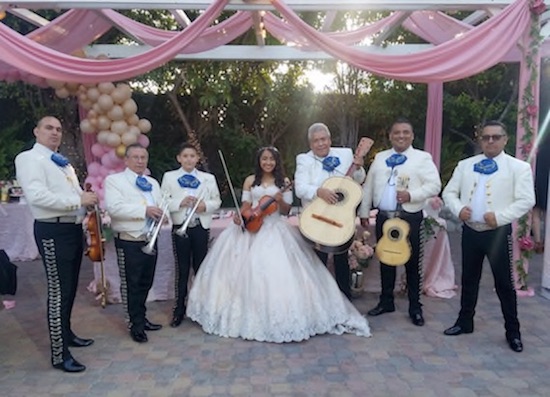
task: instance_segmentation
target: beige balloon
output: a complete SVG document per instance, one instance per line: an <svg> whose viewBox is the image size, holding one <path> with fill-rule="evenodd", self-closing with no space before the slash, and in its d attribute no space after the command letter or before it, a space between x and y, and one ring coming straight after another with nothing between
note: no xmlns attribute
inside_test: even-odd
<svg viewBox="0 0 550 397"><path fill-rule="evenodd" d="M99 83L98 86L98 90L103 94L110 94L115 88L114 84L110 82L105 82L103 83Z"/></svg>
<svg viewBox="0 0 550 397"><path fill-rule="evenodd" d="M56 96L62 99L68 98L70 94L67 88L63 87L62 88L56 89L55 92Z"/></svg>
<svg viewBox="0 0 550 397"><path fill-rule="evenodd" d="M126 96L124 91L122 89L116 88L109 94L112 96L113 100L116 104L122 104L126 100Z"/></svg>
<svg viewBox="0 0 550 397"><path fill-rule="evenodd" d="M107 112L111 110L113 108L114 102L112 98L109 94L101 94L98 99L97 102L99 106L102 110Z"/></svg>
<svg viewBox="0 0 550 397"><path fill-rule="evenodd" d="M139 122L139 117L137 114L133 114L129 116L128 116L126 120L129 125L137 126Z"/></svg>
<svg viewBox="0 0 550 397"><path fill-rule="evenodd" d="M132 99L130 98L125 101L122 106L124 113L127 117L131 115L136 113L138 108L136 102Z"/></svg>
<svg viewBox="0 0 550 397"><path fill-rule="evenodd" d="M101 114L105 113L100 107L98 103L97 102L92 105L92 110L97 114Z"/></svg>
<svg viewBox="0 0 550 397"><path fill-rule="evenodd" d="M96 102L101 94L97 87L92 87L88 89L86 94L90 101Z"/></svg>
<svg viewBox="0 0 550 397"><path fill-rule="evenodd" d="M121 138L123 144L127 146L133 144L137 142L137 136L134 134L130 132L127 132L123 134Z"/></svg>
<svg viewBox="0 0 550 397"><path fill-rule="evenodd" d="M89 117L88 119L90 123L94 129L94 131L97 127L97 118L95 117Z"/></svg>
<svg viewBox="0 0 550 397"><path fill-rule="evenodd" d="M151 130L152 126L149 120L148 120L144 118L140 119L138 123L138 127L142 133L146 134L147 133Z"/></svg>
<svg viewBox="0 0 550 397"><path fill-rule="evenodd" d="M104 115L101 115L97 117L97 125L98 129L103 130L110 130L111 125L111 121L108 117Z"/></svg>
<svg viewBox="0 0 550 397"><path fill-rule="evenodd" d="M128 126L125 120L117 120L117 121L113 121L111 124L110 130L114 133L119 134L117 135L122 135L128 131Z"/></svg>
<svg viewBox="0 0 550 397"><path fill-rule="evenodd" d="M92 125L89 119L86 118L86 119L81 120L80 125L80 130L84 133L91 133L95 132L95 128Z"/></svg>
<svg viewBox="0 0 550 397"><path fill-rule="evenodd" d="M133 90L131 88L128 84L123 83L119 83L118 85L117 83L117 89L122 90L120 91L124 92L125 98L125 100L131 98Z"/></svg>
<svg viewBox="0 0 550 397"><path fill-rule="evenodd" d="M110 131L100 131L97 135L97 142L103 145L107 145L108 139L108 138L111 133Z"/></svg>
<svg viewBox="0 0 550 397"><path fill-rule="evenodd" d="M86 93L84 93L80 92L78 95L78 99L79 103L81 103L87 100L88 99Z"/></svg>
<svg viewBox="0 0 550 397"><path fill-rule="evenodd" d="M132 134L136 135L136 139L138 138L141 133L140 129L136 126L134 125L130 125L128 128L128 132L132 133Z"/></svg>
<svg viewBox="0 0 550 397"><path fill-rule="evenodd" d="M110 133L108 137L107 138L107 145L111 147L115 148L121 144L121 136L115 133Z"/></svg>
<svg viewBox="0 0 550 397"><path fill-rule="evenodd" d="M119 105L114 105L108 112L107 114L110 119L114 121L121 120L125 119L124 118L124 113L122 107Z"/></svg>

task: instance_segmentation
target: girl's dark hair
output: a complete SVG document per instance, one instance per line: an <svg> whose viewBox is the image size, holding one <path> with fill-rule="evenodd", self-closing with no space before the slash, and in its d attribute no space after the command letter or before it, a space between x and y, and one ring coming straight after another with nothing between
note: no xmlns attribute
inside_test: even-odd
<svg viewBox="0 0 550 397"><path fill-rule="evenodd" d="M285 174L280 154L277 148L270 146L272 147L263 147L258 150L256 155L255 166L255 177L252 186L257 186L261 185L261 179L263 175L263 171L260 165L260 159L263 152L267 150L272 154L275 160L276 164L274 169L273 174L275 178L275 185L280 188L284 187L285 179Z"/></svg>

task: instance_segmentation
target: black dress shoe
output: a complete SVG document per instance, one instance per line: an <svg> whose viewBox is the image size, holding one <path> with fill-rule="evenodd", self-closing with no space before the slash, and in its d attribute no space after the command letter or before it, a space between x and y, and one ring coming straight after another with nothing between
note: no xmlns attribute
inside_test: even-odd
<svg viewBox="0 0 550 397"><path fill-rule="evenodd" d="M473 332L473 328L467 328L460 325L454 325L444 331L444 334L450 336L454 336L462 334L468 334Z"/></svg>
<svg viewBox="0 0 550 397"><path fill-rule="evenodd" d="M384 313L388 313L393 312L395 311L395 307L391 308L387 308L381 305L377 305L377 306L366 313L370 316L376 316L380 315Z"/></svg>
<svg viewBox="0 0 550 397"><path fill-rule="evenodd" d="M143 343L148 342L148 339L146 334L145 331L140 331L131 329L130 332L131 337L135 342L139 343Z"/></svg>
<svg viewBox="0 0 550 397"><path fill-rule="evenodd" d="M146 331L153 331L160 330L162 327L162 325L158 324L152 323L147 319L145 319L145 323L144 328Z"/></svg>
<svg viewBox="0 0 550 397"><path fill-rule="evenodd" d="M87 339L81 338L77 336L74 336L68 343L70 347L86 347L91 345L95 342L94 341L93 339Z"/></svg>
<svg viewBox="0 0 550 397"><path fill-rule="evenodd" d="M179 326L182 322L184 317L183 315L174 315L170 324L170 326L174 328Z"/></svg>
<svg viewBox="0 0 550 397"><path fill-rule="evenodd" d="M522 341L518 338L513 338L507 341L512 351L513 350L515 352L522 352L523 350L523 346Z"/></svg>
<svg viewBox="0 0 550 397"><path fill-rule="evenodd" d="M86 367L71 357L70 357L66 359L61 363L52 366L56 369L63 370L61 371L72 373L80 372L85 371Z"/></svg>
<svg viewBox="0 0 550 397"><path fill-rule="evenodd" d="M417 313L410 316L413 324L417 326L423 326L425 322L422 314L421 313Z"/></svg>

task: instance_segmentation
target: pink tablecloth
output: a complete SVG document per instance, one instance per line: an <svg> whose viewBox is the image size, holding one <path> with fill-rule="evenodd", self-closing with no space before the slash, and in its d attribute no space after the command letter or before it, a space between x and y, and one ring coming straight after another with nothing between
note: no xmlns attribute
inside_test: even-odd
<svg viewBox="0 0 550 397"><path fill-rule="evenodd" d="M12 203L2 203L0 210L0 249L4 249L12 261L30 261L39 259L39 253L34 239L33 228L34 221L29 208L26 204Z"/></svg>

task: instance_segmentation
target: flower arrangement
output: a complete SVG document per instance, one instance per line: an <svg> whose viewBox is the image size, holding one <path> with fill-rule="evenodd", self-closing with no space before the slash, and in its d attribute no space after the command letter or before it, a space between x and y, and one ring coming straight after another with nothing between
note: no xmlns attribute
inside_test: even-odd
<svg viewBox="0 0 550 397"><path fill-rule="evenodd" d="M442 199L436 196L428 200L427 205L425 208L425 217L423 221L424 233L424 237L425 241L434 236L438 233L441 228L445 227L436 219L443 205Z"/></svg>
<svg viewBox="0 0 550 397"><path fill-rule="evenodd" d="M529 73L529 78L522 94L519 106L519 120L524 132L519 146L521 159L526 160L530 157L532 151L535 134L536 123L534 122L539 110L536 104L536 100L535 95L539 77L539 63L537 60L539 56L539 49L543 39L540 33L540 15L546 10L546 6L543 0L530 0L531 22L529 33L530 40L528 47L524 49L525 60ZM527 272L524 265L532 256L534 245L530 237L530 218L528 213L518 220L517 235L519 247L519 256L514 262L514 266L518 277L517 282L520 290L528 290L527 279Z"/></svg>
<svg viewBox="0 0 550 397"><path fill-rule="evenodd" d="M353 241L348 251L348 259L350 267L350 270L360 270L368 267L369 263L369 259L373 256L374 250L367 242L370 235L369 231L364 231L360 238Z"/></svg>

